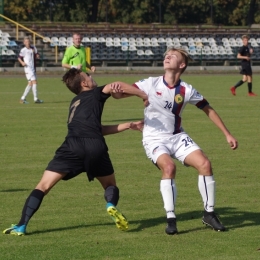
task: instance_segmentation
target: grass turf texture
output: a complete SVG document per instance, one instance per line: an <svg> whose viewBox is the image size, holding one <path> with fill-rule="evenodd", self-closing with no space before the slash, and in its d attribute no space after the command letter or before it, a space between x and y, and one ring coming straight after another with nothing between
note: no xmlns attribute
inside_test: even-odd
<svg viewBox="0 0 260 260"><path fill-rule="evenodd" d="M84 173L71 181L59 183L45 198L40 209L32 219L28 226L28 235L22 238L0 234L0 259L9 259L138 259L260 259L259 226L260 222L259 189L259 167L260 93L258 86L260 75L254 76L253 89L259 96L255 97L248 97L246 84L238 88L236 97L231 95L229 88L240 79L240 75L183 75L183 80L192 83L195 88L204 95L221 116L229 129L239 141L239 150L233 151L229 148L224 136L209 120L206 115L195 107L188 105L183 115L183 126L192 138L197 142L212 161L217 186L216 211L229 231L222 233L213 231L202 225L201 221L203 205L197 187L197 174L194 169L184 167L177 161L177 184L178 194L176 210L179 236L167 236L164 231L166 225L162 199L159 191L160 171L147 159L141 144L141 133L129 130L119 134L105 137L114 167L121 195L118 207L129 220L129 231L125 232L119 231L106 213L102 187L96 180L89 184ZM27 99L31 104L23 105L18 102L26 84L25 77L1 77L0 114L1 127L0 132L1 144L0 148L1 156L0 206L1 212L0 225L2 230L19 220L24 201L40 179L43 171L57 148L63 141L66 134L66 124L69 103L73 96L60 81L60 77L39 77L38 82L39 98L44 100L45 104L34 104L31 92ZM142 119L143 109L142 101L135 97L126 99L116 100L110 98L105 106L102 120L104 124L116 124L122 122ZM133 82L146 76L105 76L97 75L96 80L100 85L117 80Z"/></svg>

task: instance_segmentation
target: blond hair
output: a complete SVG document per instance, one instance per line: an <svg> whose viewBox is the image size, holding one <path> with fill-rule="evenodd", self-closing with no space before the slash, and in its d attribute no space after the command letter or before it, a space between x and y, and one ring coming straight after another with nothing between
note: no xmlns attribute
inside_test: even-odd
<svg viewBox="0 0 260 260"><path fill-rule="evenodd" d="M249 40L250 37L248 35L244 35L240 38L244 39L245 38Z"/></svg>
<svg viewBox="0 0 260 260"><path fill-rule="evenodd" d="M169 46L166 51L165 50L164 57L165 57L169 51L176 51L180 53L182 57L185 64L185 65L184 69L183 67L181 73L183 73L186 69L188 65L188 61L191 60L192 60L189 55L188 52L181 48L177 48L173 46Z"/></svg>

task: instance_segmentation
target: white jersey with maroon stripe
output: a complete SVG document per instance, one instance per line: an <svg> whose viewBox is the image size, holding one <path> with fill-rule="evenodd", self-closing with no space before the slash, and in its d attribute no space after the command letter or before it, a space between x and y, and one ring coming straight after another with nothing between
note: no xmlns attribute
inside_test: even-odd
<svg viewBox="0 0 260 260"><path fill-rule="evenodd" d="M163 76L158 77L150 77L135 83L134 86L145 92L148 96L149 106L145 108L144 113L144 119L143 140L146 141L159 139L166 138L183 131L181 124L181 114L187 103L195 105L201 109L205 107L208 103L199 92L190 85L180 80L178 84L172 87L168 85Z"/></svg>

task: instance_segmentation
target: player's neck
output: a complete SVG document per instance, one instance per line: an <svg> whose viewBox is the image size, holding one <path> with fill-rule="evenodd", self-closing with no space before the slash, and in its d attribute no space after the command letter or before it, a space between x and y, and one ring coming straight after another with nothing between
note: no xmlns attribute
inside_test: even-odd
<svg viewBox="0 0 260 260"><path fill-rule="evenodd" d="M180 72L176 73L172 71L165 71L164 79L167 83L170 86L174 86L178 83L180 78L180 73L178 73Z"/></svg>

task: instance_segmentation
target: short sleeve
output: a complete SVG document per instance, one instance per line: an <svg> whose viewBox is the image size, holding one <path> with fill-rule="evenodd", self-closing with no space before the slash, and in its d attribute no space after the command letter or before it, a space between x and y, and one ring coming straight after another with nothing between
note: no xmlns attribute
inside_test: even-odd
<svg viewBox="0 0 260 260"><path fill-rule="evenodd" d="M206 106L210 104L208 102L196 89L192 88L191 91L190 100L189 98L189 103L195 105L200 109L202 109Z"/></svg>
<svg viewBox="0 0 260 260"><path fill-rule="evenodd" d="M22 58L24 57L24 49L21 49L19 53L19 57Z"/></svg>
<svg viewBox="0 0 260 260"><path fill-rule="evenodd" d="M97 100L104 102L111 96L111 94L107 94L103 92L103 90L106 85L103 86L94 88L94 96L95 96Z"/></svg>
<svg viewBox="0 0 260 260"><path fill-rule="evenodd" d="M243 46L239 48L238 52L241 56L243 54L244 50Z"/></svg>
<svg viewBox="0 0 260 260"><path fill-rule="evenodd" d="M69 52L70 48L67 48L65 52L64 56L62 60L62 64L69 64L70 59L69 58Z"/></svg>
<svg viewBox="0 0 260 260"><path fill-rule="evenodd" d="M134 86L143 91L147 94L148 94L152 86L152 78L150 77L151 78L144 79L137 82L133 84Z"/></svg>

